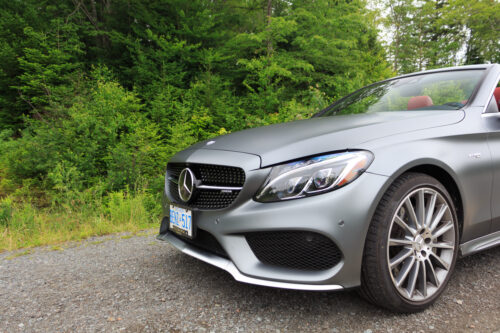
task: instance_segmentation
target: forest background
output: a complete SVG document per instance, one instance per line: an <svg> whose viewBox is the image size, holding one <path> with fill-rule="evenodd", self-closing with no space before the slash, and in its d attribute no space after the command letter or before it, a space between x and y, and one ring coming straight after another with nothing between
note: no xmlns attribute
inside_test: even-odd
<svg viewBox="0 0 500 333"><path fill-rule="evenodd" d="M500 1L494 0L242 0L0 0L0 251L60 242L113 232L136 231L158 225L165 167L170 155L198 141L251 127L306 118L357 88L397 74L455 65L500 62Z"/></svg>

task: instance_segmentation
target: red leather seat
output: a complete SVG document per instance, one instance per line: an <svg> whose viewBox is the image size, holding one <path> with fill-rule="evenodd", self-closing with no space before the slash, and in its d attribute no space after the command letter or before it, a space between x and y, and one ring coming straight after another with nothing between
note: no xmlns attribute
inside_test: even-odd
<svg viewBox="0 0 500 333"><path fill-rule="evenodd" d="M494 92L494 96L497 102L497 104L500 111L500 87L497 87Z"/></svg>
<svg viewBox="0 0 500 333"><path fill-rule="evenodd" d="M433 103L432 99L428 96L414 96L408 101L407 110L411 110L419 108L428 107L433 105Z"/></svg>

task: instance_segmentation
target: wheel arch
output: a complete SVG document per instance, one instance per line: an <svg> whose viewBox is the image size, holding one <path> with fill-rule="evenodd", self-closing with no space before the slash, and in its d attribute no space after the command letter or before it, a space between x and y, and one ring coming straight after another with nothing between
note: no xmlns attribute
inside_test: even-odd
<svg viewBox="0 0 500 333"><path fill-rule="evenodd" d="M437 179L448 191L453 201L456 211L459 227L459 238L461 240L463 231L465 213L464 211L463 196L456 177L451 168L442 162L434 160L426 160L422 161L415 161L402 167L390 177L388 183L383 192L385 192L395 180L405 173L412 172L422 173Z"/></svg>
<svg viewBox="0 0 500 333"><path fill-rule="evenodd" d="M370 225L365 242L361 272L361 295L373 303L384 306L388 305L396 311L407 312L419 311L433 303L442 292L449 279L459 252L459 246L451 247L453 254L448 260L449 267L441 266L447 270L445 275L440 277L440 287L428 296L424 289L423 297L425 301L412 297L416 282L420 284L424 281L424 286L428 285L427 279L423 281L418 269L414 272L414 263L421 250L414 251L410 249L410 254L414 253L412 261L402 262L409 255L399 253L394 257L390 257L389 251L390 239L392 239L390 226L394 223L394 217L396 204L407 195L429 180L432 185L437 183L427 178L431 177L442 183L450 194L451 200L456 201L457 219L462 220L458 211L462 210L462 196L460 192L459 185L447 170L437 165L425 163L421 164L416 163L400 169L399 172L394 173L385 183L384 198L378 203L378 207ZM411 269L414 273L413 286L407 298L400 292L396 292L409 273ZM409 268L396 286L393 274L393 265L391 260L399 256L397 263ZM458 230L448 229L455 235ZM407 235L406 231L401 238L406 239ZM434 280L438 279L434 273ZM409 299L408 303L404 298ZM431 251L430 247L426 251Z"/></svg>

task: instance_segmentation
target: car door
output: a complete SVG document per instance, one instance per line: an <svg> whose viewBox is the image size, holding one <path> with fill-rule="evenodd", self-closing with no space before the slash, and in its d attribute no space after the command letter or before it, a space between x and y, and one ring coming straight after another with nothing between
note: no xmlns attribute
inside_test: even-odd
<svg viewBox="0 0 500 333"><path fill-rule="evenodd" d="M490 131L488 138L488 142L491 153L492 159L493 186L491 202L492 218L491 233L500 231L500 111L500 83L499 81L493 95L492 95L483 117Z"/></svg>

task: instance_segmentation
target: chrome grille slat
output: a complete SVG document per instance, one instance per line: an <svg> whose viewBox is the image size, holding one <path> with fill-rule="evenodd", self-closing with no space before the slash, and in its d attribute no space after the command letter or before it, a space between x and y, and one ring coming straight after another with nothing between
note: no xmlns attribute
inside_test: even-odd
<svg viewBox="0 0 500 333"><path fill-rule="evenodd" d="M196 188L202 189L213 190L220 190L239 191L243 188L242 187L238 187L220 186L202 185L201 185Z"/></svg>

